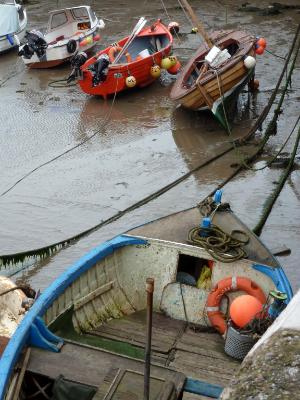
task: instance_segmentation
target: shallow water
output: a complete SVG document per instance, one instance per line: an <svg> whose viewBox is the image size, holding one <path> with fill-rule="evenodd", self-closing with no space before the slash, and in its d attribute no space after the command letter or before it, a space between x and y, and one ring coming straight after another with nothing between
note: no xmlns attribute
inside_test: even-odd
<svg viewBox="0 0 300 400"><path fill-rule="evenodd" d="M112 109L112 102L90 97L82 93L75 87L56 89L49 86L49 82L66 77L70 70L68 65L49 70L27 70L14 51L0 56L0 165L1 171L0 194L28 172L77 144L97 131L90 141L55 161L37 170L0 198L0 213L1 227L0 242L1 254L8 254L42 247L70 237L99 223L174 180L227 147L229 138L209 114L198 114L176 108L168 96L171 87L162 87L158 82L147 88L126 93L118 97ZM239 155L233 152L206 167L175 188L150 203L86 237L64 250L15 276L31 282L33 286L43 288L83 254L104 240L137 225L194 205L202 199L232 172L232 164L238 161ZM241 1L228 1L227 20L225 7L216 1L207 2L193 1L193 7L211 29L239 28L267 38L269 50L282 56L286 55L298 23L300 14L288 10L277 16L264 17L238 11ZM293 250L291 255L280 259L295 289L300 287L300 274L297 265L300 254L299 169L295 169L280 196L263 231L262 238L270 248L285 244ZM282 170L268 168L262 171L245 171L225 186L225 200L230 201L233 209L242 220L251 227L255 226L267 196L272 190ZM160 18L169 23L160 1L122 2L103 0L100 6L95 2L91 4L99 16L106 19L106 27L102 34L102 44L107 45L128 34L140 16L145 14L151 21ZM245 93L240 96L233 132L235 136L243 135L253 123L267 101L283 66L283 61L267 53L258 58L256 75L260 82L260 93L250 97ZM272 137L267 147L269 153L274 152L290 131L299 113L299 61L293 77L293 87L284 104L284 113L280 116L277 136ZM200 43L198 36L189 34L190 26L175 1L164 1L170 18L179 22L181 26L180 42L175 38L174 52L184 63ZM47 24L47 11L64 6L80 4L78 0L70 2L43 1L27 4L30 27L41 28ZM256 2L260 7L267 6L267 2ZM287 152L292 148L293 140L287 146ZM107 123L107 116L111 111L111 117ZM298 4L295 0L287 4Z"/></svg>

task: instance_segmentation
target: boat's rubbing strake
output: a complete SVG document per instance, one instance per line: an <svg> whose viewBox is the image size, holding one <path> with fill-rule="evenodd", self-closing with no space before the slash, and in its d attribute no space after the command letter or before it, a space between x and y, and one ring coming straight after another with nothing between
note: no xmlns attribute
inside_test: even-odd
<svg viewBox="0 0 300 400"><path fill-rule="evenodd" d="M120 235L113 239L102 244L91 251L81 258L57 278L39 297L23 319L10 340L0 360L0 400L4 400L10 376L22 350L25 345L42 340L45 344L45 340L54 343L58 340L61 341L61 339L56 337L44 326L40 317L44 314L51 305L65 290L73 282L83 273L87 271L98 262L114 252L118 248L131 245L142 245L148 242L143 239ZM55 347L51 348L54 352Z"/></svg>
<svg viewBox="0 0 300 400"><path fill-rule="evenodd" d="M287 294L287 298L286 303L289 303L293 296L293 294L291 286L285 274L285 273L281 267L275 268L260 264L253 264L252 268L268 276L273 282L278 290Z"/></svg>

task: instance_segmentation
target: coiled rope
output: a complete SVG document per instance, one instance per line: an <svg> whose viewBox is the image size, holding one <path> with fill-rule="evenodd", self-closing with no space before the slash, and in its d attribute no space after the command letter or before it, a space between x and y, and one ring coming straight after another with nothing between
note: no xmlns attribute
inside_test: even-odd
<svg viewBox="0 0 300 400"><path fill-rule="evenodd" d="M203 248L216 260L226 263L230 263L247 257L247 253L243 248L249 241L249 236L244 232L240 230L234 230L229 234L225 232L219 227L215 225L211 225L211 228L195 227L190 230L188 234L188 240L191 244L199 246ZM234 237L239 234L240 238Z"/></svg>

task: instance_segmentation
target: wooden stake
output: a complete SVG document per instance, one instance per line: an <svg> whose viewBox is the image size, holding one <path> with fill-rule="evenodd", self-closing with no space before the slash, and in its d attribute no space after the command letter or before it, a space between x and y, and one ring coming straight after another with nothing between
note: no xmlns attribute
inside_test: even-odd
<svg viewBox="0 0 300 400"><path fill-rule="evenodd" d="M144 400L149 400L150 388L150 374L151 352L152 326L153 299L154 283L154 278L147 278L146 282L147 302L147 325L145 353L145 360L144 383Z"/></svg>
<svg viewBox="0 0 300 400"><path fill-rule="evenodd" d="M199 35L200 34L207 44L209 48L213 48L213 44L206 31L203 25L197 17L193 10L189 4L187 0L181 0L190 16L195 26L198 30Z"/></svg>

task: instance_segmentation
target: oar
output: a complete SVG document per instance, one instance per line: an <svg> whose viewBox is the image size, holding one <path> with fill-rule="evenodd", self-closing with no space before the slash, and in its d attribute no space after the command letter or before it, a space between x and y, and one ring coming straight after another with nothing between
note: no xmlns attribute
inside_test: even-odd
<svg viewBox="0 0 300 400"><path fill-rule="evenodd" d="M134 28L132 32L127 41L123 47L122 50L117 56L112 64L116 64L120 59L126 51L129 46L142 29L146 23L148 21L143 17L142 16Z"/></svg>

